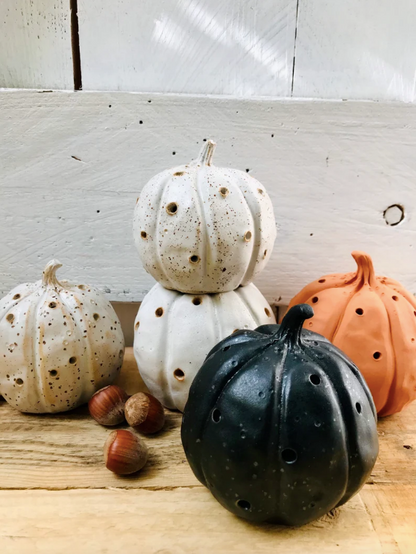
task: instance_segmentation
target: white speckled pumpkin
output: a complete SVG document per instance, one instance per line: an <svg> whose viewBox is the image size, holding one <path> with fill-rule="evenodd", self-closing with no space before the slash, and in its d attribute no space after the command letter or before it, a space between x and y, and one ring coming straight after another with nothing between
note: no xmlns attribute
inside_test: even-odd
<svg viewBox="0 0 416 554"><path fill-rule="evenodd" d="M150 392L168 408L183 410L187 401L190 385L209 351L220 341L238 329L253 329L262 324L275 323L275 318L271 308L259 290L252 283L235 291L211 295L194 295L184 294L163 288L160 284L156 284L145 297L138 312L135 323L134 353L140 373Z"/></svg>
<svg viewBox="0 0 416 554"><path fill-rule="evenodd" d="M187 165L183 165L159 173L146 184L136 205L134 219L134 232L135 240L144 268L165 287L187 293L214 293L235 290L238 286L248 284L265 267L271 254L276 236L276 229L272 203L263 186L254 178L242 171L216 167L211 164L215 145L213 141L207 141L197 159Z"/></svg>
<svg viewBox="0 0 416 554"><path fill-rule="evenodd" d="M42 281L18 286L0 301L0 393L10 405L23 412L39 413L67 411L88 401L95 391L109 384L115 379L122 364L124 352L124 338L119 321L111 305L99 291L88 285L74 285L64 281L59 282L55 274L61 263L52 260L45 268Z"/></svg>

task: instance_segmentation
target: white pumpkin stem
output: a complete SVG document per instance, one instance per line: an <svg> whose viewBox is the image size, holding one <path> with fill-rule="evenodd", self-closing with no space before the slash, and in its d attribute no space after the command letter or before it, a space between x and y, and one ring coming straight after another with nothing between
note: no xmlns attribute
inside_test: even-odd
<svg viewBox="0 0 416 554"><path fill-rule="evenodd" d="M55 260L51 260L46 266L43 272L43 276L42 283L45 286L52 286L56 287L57 286L61 287L62 286L56 277L56 271L63 265L59 261Z"/></svg>
<svg viewBox="0 0 416 554"><path fill-rule="evenodd" d="M215 142L211 140L207 140L200 152L198 156L194 162L194 164L199 165L204 165L211 166L212 160L216 146Z"/></svg>

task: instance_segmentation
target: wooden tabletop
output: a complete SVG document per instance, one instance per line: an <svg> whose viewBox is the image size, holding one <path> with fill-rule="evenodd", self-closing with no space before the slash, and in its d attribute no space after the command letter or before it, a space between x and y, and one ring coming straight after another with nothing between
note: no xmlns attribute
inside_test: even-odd
<svg viewBox="0 0 416 554"><path fill-rule="evenodd" d="M149 462L141 472L131 477L119 477L106 470L103 461L103 445L110 430L99 425L90 418L86 407L64 414L39 416L21 414L0 401L0 553L5 554L84 554L104 553L137 554L182 554L189 553L230 554L251 552L262 553L284 553L416 554L416 402L400 414L379 421L380 455L370 480L358 495L341 508L335 510L320 520L301 528L286 528L269 524L252 525L228 513L195 478L186 461L180 439L181 414L167 411L167 426L158 436L145 438L150 454ZM127 349L124 365L118 383L131 394L145 388L139 376L131 349Z"/></svg>

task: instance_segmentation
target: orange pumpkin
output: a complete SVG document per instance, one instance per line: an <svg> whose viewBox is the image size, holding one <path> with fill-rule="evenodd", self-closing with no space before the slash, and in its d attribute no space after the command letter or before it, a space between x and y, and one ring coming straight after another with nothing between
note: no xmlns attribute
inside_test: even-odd
<svg viewBox="0 0 416 554"><path fill-rule="evenodd" d="M407 404L416 398L416 298L397 281L384 277L376 277L370 256L362 252L352 252L358 267L355 273L326 275L308 285L290 301L289 310L294 304L307 303L313 306L315 316L305 322L305 327L324 336L349 356L361 371L372 393L378 414L385 416L401 411Z"/></svg>

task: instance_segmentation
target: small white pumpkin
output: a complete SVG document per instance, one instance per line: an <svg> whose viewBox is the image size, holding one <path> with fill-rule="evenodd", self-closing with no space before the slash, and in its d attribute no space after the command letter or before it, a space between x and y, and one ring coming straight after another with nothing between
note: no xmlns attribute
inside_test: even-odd
<svg viewBox="0 0 416 554"><path fill-rule="evenodd" d="M276 235L276 229L272 203L264 187L255 179L246 173L235 169L220 168L212 165L215 143L209 140L204 145L197 159L187 165L183 165L159 173L146 184L136 204L134 219L134 237L144 268L165 287L187 293L214 293L235 290L238 286L247 284L264 269L271 255Z"/></svg>
<svg viewBox="0 0 416 554"><path fill-rule="evenodd" d="M111 383L115 379L122 364L124 352L124 338L118 318L111 305L99 291L88 285L74 285L64 281L58 282L55 271L62 265L54 260L45 267L42 281L18 286L0 301L0 392L8 403L22 412L39 413L67 411L88 401L95 391Z"/></svg>
<svg viewBox="0 0 416 554"><path fill-rule="evenodd" d="M138 312L135 323L134 353L140 373L151 394L160 400L166 407L183 411L188 397L189 389L194 378L209 351L220 341L238 329L253 329L262 324L275 323L275 318L271 308L262 294L252 283L235 291L211 295L194 295L184 294L163 288L160 284L156 284L145 297Z"/></svg>

